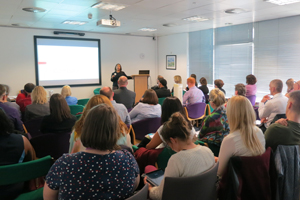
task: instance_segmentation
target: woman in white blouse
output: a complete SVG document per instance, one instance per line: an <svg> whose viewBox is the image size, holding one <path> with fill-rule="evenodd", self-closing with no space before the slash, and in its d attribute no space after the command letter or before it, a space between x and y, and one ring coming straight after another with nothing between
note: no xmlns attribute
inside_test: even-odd
<svg viewBox="0 0 300 200"><path fill-rule="evenodd" d="M221 145L219 156L219 162L218 175L222 176L226 170L229 159L233 156L255 156L262 155L265 151L265 140L264 136L262 132L255 124L256 117L252 106L250 102L246 97L240 96L233 96L229 101L227 105L227 114L230 130L230 134L225 137Z"/></svg>

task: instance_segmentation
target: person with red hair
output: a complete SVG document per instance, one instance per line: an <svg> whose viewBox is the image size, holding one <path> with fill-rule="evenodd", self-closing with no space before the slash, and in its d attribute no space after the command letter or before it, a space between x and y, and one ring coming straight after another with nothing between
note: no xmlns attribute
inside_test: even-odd
<svg viewBox="0 0 300 200"><path fill-rule="evenodd" d="M197 103L201 102L205 103L205 97L202 91L197 88L195 84L195 82L196 82L194 78L191 77L187 79L187 83L189 90L184 94L183 99L183 105L185 105Z"/></svg>

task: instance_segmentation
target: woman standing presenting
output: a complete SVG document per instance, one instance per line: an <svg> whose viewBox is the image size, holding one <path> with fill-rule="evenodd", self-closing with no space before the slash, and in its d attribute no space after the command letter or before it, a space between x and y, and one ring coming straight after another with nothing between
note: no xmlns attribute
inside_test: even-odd
<svg viewBox="0 0 300 200"><path fill-rule="evenodd" d="M120 63L116 64L115 68L115 72L113 72L111 76L111 80L113 83L113 90L120 88L118 86L118 81L119 77L124 76L128 77L126 78L128 79L132 79L132 77L131 76L127 76L125 73L125 72L122 71L122 68L120 64L118 64Z"/></svg>

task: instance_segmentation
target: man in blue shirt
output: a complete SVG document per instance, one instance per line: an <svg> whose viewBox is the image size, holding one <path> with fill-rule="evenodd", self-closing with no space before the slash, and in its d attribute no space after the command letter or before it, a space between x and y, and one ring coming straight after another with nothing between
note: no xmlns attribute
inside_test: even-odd
<svg viewBox="0 0 300 200"><path fill-rule="evenodd" d="M185 105L197 103L201 102L205 103L205 97L203 93L200 89L195 86L195 79L191 77L187 79L187 82L189 89L184 95L183 98L183 105Z"/></svg>

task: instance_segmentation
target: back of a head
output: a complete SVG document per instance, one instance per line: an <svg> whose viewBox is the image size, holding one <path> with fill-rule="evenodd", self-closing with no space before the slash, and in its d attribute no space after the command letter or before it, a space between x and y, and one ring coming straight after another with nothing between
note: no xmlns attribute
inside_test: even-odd
<svg viewBox="0 0 300 200"><path fill-rule="evenodd" d="M160 75L158 75L157 79L159 80L160 79L164 79L164 77Z"/></svg>
<svg viewBox="0 0 300 200"><path fill-rule="evenodd" d="M237 91L237 94L242 96L246 96L246 88L244 84L240 83L238 84L236 84L235 87L235 91Z"/></svg>
<svg viewBox="0 0 300 200"><path fill-rule="evenodd" d="M165 87L167 87L167 81L163 78L159 78L158 81Z"/></svg>
<svg viewBox="0 0 300 200"><path fill-rule="evenodd" d="M35 87L36 86L32 83L28 83L24 85L24 91L28 93L31 93Z"/></svg>
<svg viewBox="0 0 300 200"><path fill-rule="evenodd" d="M161 120L162 124L166 122L170 118L172 114L176 112L180 112L183 116L185 116L185 112L183 107L180 101L177 97L167 97L164 101L162 105L162 111Z"/></svg>
<svg viewBox="0 0 300 200"><path fill-rule="evenodd" d="M0 98L2 98L5 94L6 96L6 89L4 85L0 84Z"/></svg>
<svg viewBox="0 0 300 200"><path fill-rule="evenodd" d="M246 76L246 83L250 85L252 85L256 84L257 80L255 76L251 74L250 74Z"/></svg>
<svg viewBox="0 0 300 200"><path fill-rule="evenodd" d="M187 84L190 84L195 85L196 81L195 78L189 77L187 80Z"/></svg>
<svg viewBox="0 0 300 200"><path fill-rule="evenodd" d="M193 79L198 80L196 78L196 74L191 74L192 75L189 77L195 78Z"/></svg>
<svg viewBox="0 0 300 200"><path fill-rule="evenodd" d="M103 151L106 150L112 151L118 149L117 142L120 134L118 124L118 116L115 109L105 104L101 104L96 106L91 109L87 115L83 125L82 132L80 138L83 145L88 148L98 149Z"/></svg>
<svg viewBox="0 0 300 200"><path fill-rule="evenodd" d="M31 95L32 103L39 104L43 104L47 103L47 93L43 86L36 86L33 90Z"/></svg>
<svg viewBox="0 0 300 200"><path fill-rule="evenodd" d="M165 123L163 128L161 134L163 138L166 143L170 143L170 138L176 138L182 141L187 141L190 137L192 127L190 122L186 120L184 116L181 113L177 112L172 114L169 120Z"/></svg>
<svg viewBox="0 0 300 200"><path fill-rule="evenodd" d="M202 77L200 80L201 85L207 85L207 81L205 77Z"/></svg>
<svg viewBox="0 0 300 200"><path fill-rule="evenodd" d="M158 98L156 93L153 89L149 89L145 91L144 96L142 102L144 103L156 105L158 104Z"/></svg>
<svg viewBox="0 0 300 200"><path fill-rule="evenodd" d="M224 85L224 84L223 80L220 79L216 79L214 82L214 83L218 88L222 88Z"/></svg>
<svg viewBox="0 0 300 200"><path fill-rule="evenodd" d="M281 93L283 88L283 82L279 79L275 79L271 81L271 84L274 88L275 86L275 89L277 93Z"/></svg>
<svg viewBox="0 0 300 200"><path fill-rule="evenodd" d="M291 108L294 113L299 116L300 114L300 90L296 90L298 91L294 91L290 93L289 94L289 99L292 103L292 108Z"/></svg>
<svg viewBox="0 0 300 200"><path fill-rule="evenodd" d="M237 131L239 131L241 135L242 140L246 147L251 151L253 156L260 155L264 152L264 148L260 142L256 134L255 127L255 122L256 118L255 113L253 107L251 103L246 97L242 96L233 96L229 101L227 105L226 112L231 133Z"/></svg>
<svg viewBox="0 0 300 200"><path fill-rule="evenodd" d="M218 88L214 88L216 89L211 90L209 96L210 101L212 102L218 107L224 104L226 101L224 93L219 89Z"/></svg>
<svg viewBox="0 0 300 200"><path fill-rule="evenodd" d="M8 134L13 133L14 129L14 126L12 122L3 110L0 107L0 135L4 135Z"/></svg>
<svg viewBox="0 0 300 200"><path fill-rule="evenodd" d="M50 114L52 118L59 122L60 122L66 119L70 119L72 116L70 112L70 109L64 97L60 94L56 93L57 94L53 94L50 99Z"/></svg>
<svg viewBox="0 0 300 200"><path fill-rule="evenodd" d="M61 91L61 95L65 98L69 96L71 96L71 89L69 85L65 85L65 87L64 85Z"/></svg>
<svg viewBox="0 0 300 200"><path fill-rule="evenodd" d="M109 87L103 87L102 89L101 87L100 94L101 94L105 96L109 99L111 99L112 95L112 89Z"/></svg>
<svg viewBox="0 0 300 200"><path fill-rule="evenodd" d="M126 86L128 84L128 80L126 76L121 76L118 80L118 84L122 86Z"/></svg>
<svg viewBox="0 0 300 200"><path fill-rule="evenodd" d="M294 81L295 83L294 79L291 78L286 81L287 88L287 92L288 92L294 89Z"/></svg>
<svg viewBox="0 0 300 200"><path fill-rule="evenodd" d="M10 89L8 85L2 84L5 88L6 94L8 96L10 92Z"/></svg>
<svg viewBox="0 0 300 200"><path fill-rule="evenodd" d="M180 75L176 75L175 77L174 75L174 79L175 83L180 84L182 84L182 79Z"/></svg>

